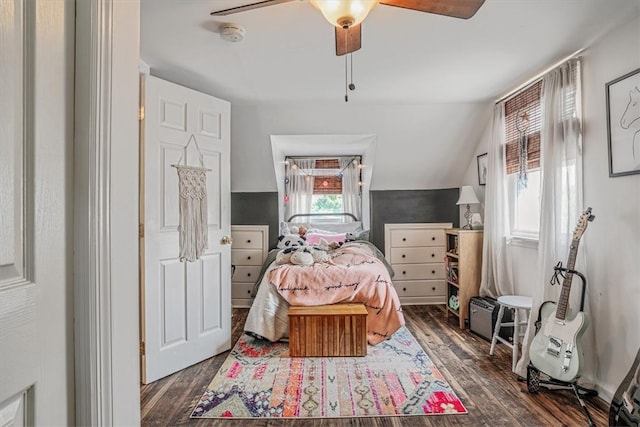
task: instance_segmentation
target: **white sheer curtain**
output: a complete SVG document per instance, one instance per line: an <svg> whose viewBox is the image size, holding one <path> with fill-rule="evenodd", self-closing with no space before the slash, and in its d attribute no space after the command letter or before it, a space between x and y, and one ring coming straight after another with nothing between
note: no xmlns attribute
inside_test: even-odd
<svg viewBox="0 0 640 427"><path fill-rule="evenodd" d="M501 295L514 293L512 266L508 248L507 236L510 236L509 205L507 195L505 157L504 102L495 104L492 136L488 153L488 167L485 200L485 222L484 229L482 274L480 292L482 296L490 296L496 298Z"/></svg>
<svg viewBox="0 0 640 427"><path fill-rule="evenodd" d="M361 189L359 184L360 178L360 170L357 163L354 163L353 158L342 157L338 159L340 169L342 172L342 200L344 212L353 214L361 221L362 210L361 207Z"/></svg>
<svg viewBox="0 0 640 427"><path fill-rule="evenodd" d="M526 375L526 367L529 362L529 346L535 333L535 324L541 304L548 300L557 302L562 286L550 286L549 281L554 272L553 267L560 261L566 264L576 224L583 210L582 130L580 76L580 63L578 59L571 59L543 76L542 99L541 167L542 174L541 189L541 213L538 252L538 269L540 276L533 291L533 305L529 323L523 343L523 355L516 368L518 375ZM571 314L579 310L582 285L581 280L575 275L572 285L569 306ZM577 271L585 272L585 247L581 241L575 267ZM593 327L589 327L583 336L582 348L595 348L594 341ZM586 354L583 369L583 375L592 375L595 368L595 358ZM589 313L588 298L585 298L585 313Z"/></svg>
<svg viewBox="0 0 640 427"><path fill-rule="evenodd" d="M289 159L286 165L285 176L289 180L287 185L285 185L288 201L286 201L285 220L296 214L305 214L311 212L312 200L314 185L314 179L312 172L315 166L315 159ZM294 222L309 222L309 217L304 218L294 219Z"/></svg>

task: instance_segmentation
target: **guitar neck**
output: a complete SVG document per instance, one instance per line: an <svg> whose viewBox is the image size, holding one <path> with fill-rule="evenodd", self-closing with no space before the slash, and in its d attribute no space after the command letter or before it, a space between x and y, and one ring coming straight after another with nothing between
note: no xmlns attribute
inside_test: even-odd
<svg viewBox="0 0 640 427"><path fill-rule="evenodd" d="M567 272L562 287L561 294L559 298L556 313L556 319L562 320L566 319L571 286L573 275L572 271L574 270L577 254L579 242L579 238L572 240L570 251L567 263Z"/></svg>

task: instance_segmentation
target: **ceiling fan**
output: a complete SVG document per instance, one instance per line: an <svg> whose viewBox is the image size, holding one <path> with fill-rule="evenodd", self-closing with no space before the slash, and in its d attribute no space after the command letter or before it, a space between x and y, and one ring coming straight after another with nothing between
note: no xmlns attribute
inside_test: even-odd
<svg viewBox="0 0 640 427"><path fill-rule="evenodd" d="M323 13L325 17L335 28L336 55L340 56L351 53L361 48L361 23L367 15L378 3L423 12L464 19L470 19L483 4L485 0L310 0L311 4ZM295 0L265 0L242 6L212 12L211 16L221 16L289 2Z"/></svg>

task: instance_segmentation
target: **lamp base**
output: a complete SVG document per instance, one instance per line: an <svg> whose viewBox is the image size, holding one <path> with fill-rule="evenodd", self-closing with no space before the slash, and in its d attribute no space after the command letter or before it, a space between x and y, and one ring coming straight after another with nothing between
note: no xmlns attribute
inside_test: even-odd
<svg viewBox="0 0 640 427"><path fill-rule="evenodd" d="M472 213L470 210L470 206L468 203L466 207L466 213L465 211L464 217L467 221L467 224L461 228L465 229L472 229L471 223Z"/></svg>

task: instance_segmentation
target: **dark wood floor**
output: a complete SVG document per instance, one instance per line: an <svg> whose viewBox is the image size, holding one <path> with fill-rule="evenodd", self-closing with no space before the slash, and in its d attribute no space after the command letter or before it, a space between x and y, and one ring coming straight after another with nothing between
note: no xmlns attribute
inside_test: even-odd
<svg viewBox="0 0 640 427"><path fill-rule="evenodd" d="M511 350L503 345L497 345L496 356L488 356L490 343L467 330L460 330L457 326L457 319L447 318L443 306L404 306L404 312L407 326L449 382L468 410L469 414L459 415L303 420L260 419L256 420L191 420L189 415L228 353L218 355L161 380L141 387L141 409L142 425L171 426L175 425L240 426L338 427L345 426L491 426L586 426L587 422L572 392L565 390L550 391L542 388L538 394L527 393L526 382L519 382L511 370ZM599 398L585 399L596 426L606 426L608 422L608 405ZM232 338L233 344L240 337L248 309L233 309Z"/></svg>

